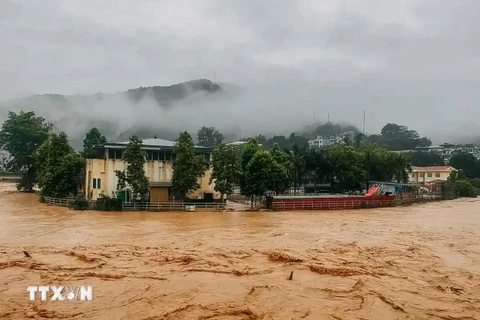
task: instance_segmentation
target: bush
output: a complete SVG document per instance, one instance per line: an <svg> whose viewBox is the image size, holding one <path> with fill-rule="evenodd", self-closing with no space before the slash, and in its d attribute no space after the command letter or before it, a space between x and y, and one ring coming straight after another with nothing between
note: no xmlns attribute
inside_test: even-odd
<svg viewBox="0 0 480 320"><path fill-rule="evenodd" d="M46 200L44 196L42 195L40 195L39 200L40 203L46 203Z"/></svg>
<svg viewBox="0 0 480 320"><path fill-rule="evenodd" d="M453 188L457 196L462 197L476 197L476 191L475 189L469 181L465 180L457 180L454 184Z"/></svg>
<svg viewBox="0 0 480 320"><path fill-rule="evenodd" d="M97 199L95 207L96 210L105 211L122 211L122 202L121 200L116 198L112 198L108 196L102 196Z"/></svg>
<svg viewBox="0 0 480 320"><path fill-rule="evenodd" d="M83 196L77 196L74 201L72 206L74 210L88 210L89 208L89 203L87 199Z"/></svg>

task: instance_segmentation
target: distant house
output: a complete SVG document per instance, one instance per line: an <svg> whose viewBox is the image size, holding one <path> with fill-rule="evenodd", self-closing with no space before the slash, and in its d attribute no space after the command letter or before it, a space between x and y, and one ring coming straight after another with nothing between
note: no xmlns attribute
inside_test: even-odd
<svg viewBox="0 0 480 320"><path fill-rule="evenodd" d="M309 147L312 149L313 148L320 148L332 145L339 144L343 144L346 138L348 138L352 140L355 134L355 132L351 131L347 131L339 135L328 137L322 136L318 136L314 139L308 140Z"/></svg>
<svg viewBox="0 0 480 320"><path fill-rule="evenodd" d="M473 144L457 145L448 143L444 143L437 146L424 147L420 147L415 150L418 151L432 152L440 155L447 165L451 157L457 154L462 153L467 153L472 154L475 158L480 159L480 147Z"/></svg>
<svg viewBox="0 0 480 320"><path fill-rule="evenodd" d="M413 182L419 184L423 184L432 182L437 181L447 181L448 177L453 172L458 170L450 166L430 166L428 167L412 167L412 172L410 176L409 182Z"/></svg>
<svg viewBox="0 0 480 320"><path fill-rule="evenodd" d="M87 158L86 167L85 189L85 194L88 199L95 200L101 195L112 196L117 189L118 179L114 171L125 169L125 164L122 159L122 154L128 143L129 142L118 142L116 143L108 143L96 146ZM146 152L147 156L146 163L144 167L145 171L150 183L149 198L150 202L162 202L167 201L172 198L171 187L171 181L173 173L172 162L175 156L172 151L176 142L155 138L143 140L143 148ZM214 183L210 184L211 170L210 164L212 148L195 146L196 153L204 156L206 168L204 177L199 179L200 189L188 195L189 199L206 199L219 198L219 194L214 192ZM121 197L127 201L131 200L131 196L128 189L119 191Z"/></svg>

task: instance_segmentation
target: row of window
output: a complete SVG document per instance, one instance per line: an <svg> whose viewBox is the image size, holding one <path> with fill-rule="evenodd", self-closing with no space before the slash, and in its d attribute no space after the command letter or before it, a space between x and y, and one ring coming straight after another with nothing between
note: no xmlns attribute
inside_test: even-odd
<svg viewBox="0 0 480 320"><path fill-rule="evenodd" d="M419 177L425 177L425 173L424 172L420 172L419 174L418 172ZM433 177L433 173L431 172L427 172L427 177ZM437 178L441 176L440 172L435 172L435 177L437 177ZM412 177L415 178L416 174L414 174L416 173L412 174Z"/></svg>
<svg viewBox="0 0 480 320"><path fill-rule="evenodd" d="M146 151L147 156L146 158L147 160L166 161L171 161L175 159L175 154L172 153L174 152L168 151L155 151L150 150ZM108 154L109 159L121 160L122 158L122 150L113 149L109 149ZM205 154L205 159L208 163L210 157L208 154Z"/></svg>

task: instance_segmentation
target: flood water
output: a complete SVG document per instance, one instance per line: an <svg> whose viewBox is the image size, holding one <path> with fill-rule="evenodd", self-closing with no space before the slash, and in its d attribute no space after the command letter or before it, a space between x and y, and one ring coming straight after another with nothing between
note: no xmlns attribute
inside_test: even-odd
<svg viewBox="0 0 480 320"><path fill-rule="evenodd" d="M480 319L480 199L464 199L405 207L348 211L262 212L116 213L86 211L82 212L37 203L37 195L16 193L11 185L2 183L0 190L0 319L229 319ZM93 286L93 301L29 301L27 285ZM31 258L24 256L24 250L30 254ZM287 279L293 270L293 280Z"/></svg>

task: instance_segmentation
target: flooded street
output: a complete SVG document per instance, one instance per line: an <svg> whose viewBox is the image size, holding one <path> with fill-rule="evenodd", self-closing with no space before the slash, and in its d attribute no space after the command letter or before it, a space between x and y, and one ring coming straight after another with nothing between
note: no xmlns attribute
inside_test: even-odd
<svg viewBox="0 0 480 320"><path fill-rule="evenodd" d="M480 319L480 199L464 199L406 207L344 211L268 212L115 213L86 211L82 212L37 203L37 195L16 193L10 184L0 183L0 319L220 319L224 320L243 319ZM29 301L27 286L34 285L93 286L93 301ZM24 250L30 254L31 258L24 256ZM293 280L287 279L293 270Z"/></svg>

